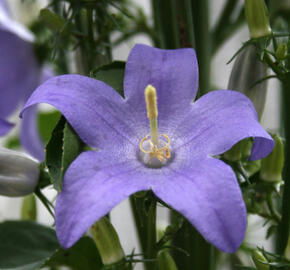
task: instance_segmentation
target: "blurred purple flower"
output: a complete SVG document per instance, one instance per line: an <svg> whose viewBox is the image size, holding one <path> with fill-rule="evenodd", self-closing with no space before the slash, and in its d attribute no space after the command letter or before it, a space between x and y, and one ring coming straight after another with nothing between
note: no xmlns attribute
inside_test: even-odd
<svg viewBox="0 0 290 270"><path fill-rule="evenodd" d="M255 110L250 100L242 94L228 90L213 91L193 103L198 89L198 67L194 49L162 50L142 45L135 45L127 61L124 84L125 100L109 86L100 81L78 75L67 75L55 77L47 81L36 90L25 105L25 109L42 102L50 104L60 110L84 142L100 151L88 151L83 153L71 164L64 177L63 190L58 196L56 206L56 230L60 243L66 248L72 246L92 224L105 215L123 200L135 192L143 190L152 190L156 196L184 215L207 240L224 252L234 252L242 242L246 228L246 211L239 186L234 173L230 167L214 157L228 150L237 142L248 137L255 137L251 156L252 160L262 158L271 152L274 143L272 139L259 124ZM166 133L171 139L171 158L163 167L153 168L147 165L140 153L139 144L141 140L149 131L144 94L144 90L149 83L157 89L158 103L158 119L160 133Z"/></svg>
<svg viewBox="0 0 290 270"><path fill-rule="evenodd" d="M9 132L14 125L7 122L7 118L16 111L19 106L24 104L33 91L45 78L42 69L37 61L33 47L33 35L21 25L11 19L6 5L6 1L1 0L0 9L0 72L1 76L0 81L0 136L4 135ZM25 115L21 126L20 137L23 147L33 156L39 160L43 160L44 156L43 145L39 137L36 124L36 115L35 108L31 108Z"/></svg>

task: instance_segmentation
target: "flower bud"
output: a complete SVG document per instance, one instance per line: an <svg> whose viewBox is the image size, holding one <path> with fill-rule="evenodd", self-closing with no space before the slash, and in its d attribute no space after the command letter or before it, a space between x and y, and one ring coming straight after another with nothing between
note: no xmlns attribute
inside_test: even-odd
<svg viewBox="0 0 290 270"><path fill-rule="evenodd" d="M157 256L158 265L158 269L161 270L178 270L178 269L175 262L173 258L167 249L160 251Z"/></svg>
<svg viewBox="0 0 290 270"><path fill-rule="evenodd" d="M246 160L249 158L251 151L252 145L252 141L248 139L243 139L245 140L240 141L234 145L231 149L224 153L224 157L226 160L234 162L242 160Z"/></svg>
<svg viewBox="0 0 290 270"><path fill-rule="evenodd" d="M235 61L229 80L228 89L239 91L249 97L253 103L258 114L260 121L264 110L266 98L267 82L266 80L255 85L256 82L264 78L268 75L267 69L267 65L261 62L257 56L255 47L253 45L249 45L238 55Z"/></svg>
<svg viewBox="0 0 290 270"><path fill-rule="evenodd" d="M254 250L252 254L252 258L254 262L254 263L258 270L270 270L270 269L269 265L263 263L267 263L268 262L267 260L262 253L258 250Z"/></svg>
<svg viewBox="0 0 290 270"><path fill-rule="evenodd" d="M4 148L0 148L0 195L8 196L12 197L23 196L27 195L33 192L38 182L39 174L40 172L39 163L33 160L24 154L20 152L9 150Z"/></svg>
<svg viewBox="0 0 290 270"><path fill-rule="evenodd" d="M271 34L272 33L271 28L269 22L269 14L265 3L264 0L245 0L245 10L246 18L247 20L251 38L257 38L267 36Z"/></svg>
<svg viewBox="0 0 290 270"><path fill-rule="evenodd" d="M284 147L282 139L277 135L275 134L272 136L275 142L275 146L272 152L265 158L261 160L261 164L260 177L263 181L270 182L278 182L282 181L282 173L284 162Z"/></svg>
<svg viewBox="0 0 290 270"><path fill-rule="evenodd" d="M36 221L37 215L37 211L36 200L34 194L31 194L23 198L21 212L21 219L24 220Z"/></svg>
<svg viewBox="0 0 290 270"><path fill-rule="evenodd" d="M118 235L113 226L110 222L108 218L104 217L97 221L92 227L92 234L104 265L107 266L121 262L125 258L124 252L119 239Z"/></svg>

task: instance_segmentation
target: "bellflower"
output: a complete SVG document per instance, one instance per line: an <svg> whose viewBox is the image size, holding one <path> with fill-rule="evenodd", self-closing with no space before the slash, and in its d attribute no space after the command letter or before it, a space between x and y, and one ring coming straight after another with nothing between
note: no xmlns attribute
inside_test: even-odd
<svg viewBox="0 0 290 270"><path fill-rule="evenodd" d="M126 65L124 84L125 100L114 90L103 82L79 75L68 75L53 77L37 88L25 105L24 110L38 103L48 103L60 110L84 142L100 151L88 151L80 154L70 166L65 174L62 191L57 198L56 207L56 230L59 241L66 248L72 246L88 228L126 198L137 191L152 190L156 196L185 216L206 239L222 251L234 252L242 242L246 228L246 211L241 192L234 173L230 167L214 157L228 150L239 141L247 137L255 137L250 159L259 159L267 155L273 148L273 141L258 122L256 113L252 103L247 97L240 93L228 90L213 91L194 102L198 87L198 66L194 49L162 50L143 45L136 45L131 52ZM160 134L156 144L157 114ZM144 89L146 89L146 103L144 97ZM150 118L151 138L149 123Z"/></svg>
<svg viewBox="0 0 290 270"><path fill-rule="evenodd" d="M11 114L15 112L18 106L26 101L33 91L42 81L46 79L46 74L44 74L36 58L33 47L33 35L24 27L10 18L5 1L1 1L0 8L0 71L1 75L0 82L0 136L4 135L9 132L14 125L8 122L7 119ZM31 108L25 115L21 126L20 137L23 146L31 155L40 160L44 160L44 155L43 146L37 132L36 121L36 108Z"/></svg>

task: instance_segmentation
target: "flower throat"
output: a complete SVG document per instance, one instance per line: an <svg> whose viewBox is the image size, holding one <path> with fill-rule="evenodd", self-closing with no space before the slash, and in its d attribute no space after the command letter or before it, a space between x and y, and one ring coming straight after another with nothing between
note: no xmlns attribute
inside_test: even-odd
<svg viewBox="0 0 290 270"><path fill-rule="evenodd" d="M140 150L144 153L149 155L149 164L151 164L153 159L157 158L161 163L171 157L170 148L169 150L170 144L170 138L166 134L162 134L160 138L158 132L158 125L157 116L158 118L157 100L156 89L152 85L148 85L145 90L145 98L147 110L147 116L150 122L150 134L146 135L140 142ZM143 147L145 143L149 144L149 148L148 150Z"/></svg>

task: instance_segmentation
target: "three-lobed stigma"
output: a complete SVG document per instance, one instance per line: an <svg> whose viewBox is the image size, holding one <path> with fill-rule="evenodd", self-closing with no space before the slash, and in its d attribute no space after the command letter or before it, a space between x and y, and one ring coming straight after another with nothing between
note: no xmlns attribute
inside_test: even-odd
<svg viewBox="0 0 290 270"><path fill-rule="evenodd" d="M163 138L160 143L159 141L158 128L157 115L158 117L157 100L156 89L152 85L148 85L145 90L145 99L147 111L147 116L150 122L150 135L145 136L140 142L139 148L143 153L148 154L150 159L149 162L150 164L152 162L153 158L157 158L161 163L165 160L171 158L170 147L170 138L165 134L160 135L166 140L164 142ZM150 149L146 150L144 147L144 142L148 142Z"/></svg>

